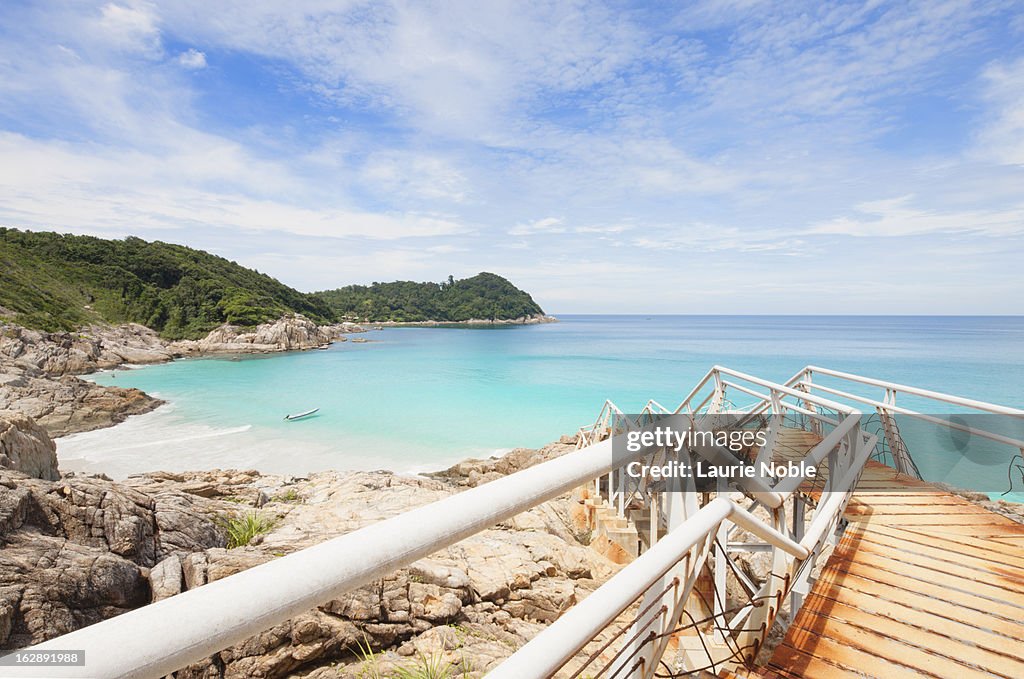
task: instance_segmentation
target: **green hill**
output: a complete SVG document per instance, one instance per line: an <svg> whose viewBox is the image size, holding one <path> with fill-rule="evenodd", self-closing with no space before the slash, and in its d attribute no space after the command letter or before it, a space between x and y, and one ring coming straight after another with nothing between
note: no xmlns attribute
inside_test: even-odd
<svg viewBox="0 0 1024 679"><path fill-rule="evenodd" d="M544 313L531 296L500 276L484 272L470 278L455 281L452 277L443 283L401 281L389 283L374 283L369 286L354 285L317 293L337 315L367 321L388 321L411 322L432 320L437 321L458 322L472 319L507 320Z"/></svg>
<svg viewBox="0 0 1024 679"><path fill-rule="evenodd" d="M272 278L215 255L187 247L131 237L120 240L0 228L0 306L7 311L0 311L16 323L45 330L69 330L91 322L134 322L146 325L167 338L199 337L223 322L252 325L275 319L288 312L299 312L318 322L330 322L336 317L322 299L293 289Z"/></svg>

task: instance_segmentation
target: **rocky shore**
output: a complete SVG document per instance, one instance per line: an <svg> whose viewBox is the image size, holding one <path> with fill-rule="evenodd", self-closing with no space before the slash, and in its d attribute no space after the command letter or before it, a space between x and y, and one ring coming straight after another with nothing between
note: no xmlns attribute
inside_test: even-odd
<svg viewBox="0 0 1024 679"><path fill-rule="evenodd" d="M31 417L53 437L111 426L125 420L128 416L148 412L163 402L138 390L98 385L75 376L106 369L170 361L176 358L223 354L264 353L315 349L346 338L347 334L365 332L364 327L350 323L321 326L302 316L291 315L251 329L222 324L200 340L164 341L152 330L137 324L86 327L77 332L47 333L0 322L0 410L18 411Z"/></svg>
<svg viewBox="0 0 1024 679"><path fill-rule="evenodd" d="M204 584L455 493L466 487L573 450L571 443L554 444L539 450L519 450L499 460L469 461L430 478L375 472L327 472L299 478L230 470L175 474L154 472L114 482L102 476L57 475L52 441L25 416L1 417L0 463L12 468L0 470L0 648L20 648ZM413 668L427 658L450 667L454 676L481 676L615 572L617 566L586 546L573 517L573 499L568 495L529 511L336 600L324 604L180 672L176 677L343 677L390 676L397 667ZM264 530L242 534L242 544L232 544L232 529L246 516L258 518Z"/></svg>

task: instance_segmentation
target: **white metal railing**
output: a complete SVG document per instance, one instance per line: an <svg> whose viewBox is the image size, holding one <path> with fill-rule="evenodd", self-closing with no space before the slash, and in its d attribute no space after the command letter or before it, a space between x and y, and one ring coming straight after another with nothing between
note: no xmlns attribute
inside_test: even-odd
<svg viewBox="0 0 1024 679"><path fill-rule="evenodd" d="M797 559L805 559L811 554L809 549L763 523L734 502L724 498L717 498L699 511L681 527L667 536L650 550L622 570L582 602L573 607L549 628L488 674L489 679L520 679L524 677L545 677L555 673L593 639L593 629L602 629L612 623L623 609L642 595L680 561L680 555L687 554L707 541L707 537L716 533L723 522L729 521L770 542ZM674 587L671 595L678 600L684 600L689 593L685 587ZM658 608L653 618L665 617L666 612Z"/></svg>
<svg viewBox="0 0 1024 679"><path fill-rule="evenodd" d="M614 506L624 502L646 506L652 531L648 550L616 577L499 667L491 677L547 676L560 669L605 627L636 603L642 613L619 631L624 638L620 649L594 676L650 678L690 605L694 588L710 557L714 556L714 591L725 592L728 568L735 569L734 554L741 551L770 551L773 573L762 583L745 582L750 595L747 605L730 611L719 597L708 604L705 621L714 621L714 633L703 641L708 668L720 668L727 662L749 661L757 653L785 598L789 596L793 610L799 607L814 560L832 537L863 467L875 448L876 438L860 430L861 412L857 407L715 365L673 411L651 400L633 420L614 407L620 430L646 426L676 416L685 416L696 426L714 426L715 418L727 413L738 417L734 421L768 425L768 442L757 454L758 462L771 459L783 427L802 427L821 437L807 451L796 451L800 461L828 475L813 501L800 487L808 480L800 476L776 479L767 486L762 478L738 479L733 485L768 510L771 518L752 531L734 518L752 516L726 508L728 488L719 486L716 501L699 509L696 493L662 493L642 483L634 488L623 485L624 469L611 470L604 491L597 485L598 495ZM728 463L728 452L693 450L686 455L703 455L715 462ZM740 527L764 542L734 542L729 539ZM728 391L753 399L752 404L740 409L731 405ZM608 415L609 401L590 431L599 430ZM598 657L592 656L584 667L590 672ZM763 413L776 414L775 419L756 420ZM802 547L799 555L791 550L794 543ZM690 663L686 670L702 669Z"/></svg>
<svg viewBox="0 0 1024 679"><path fill-rule="evenodd" d="M895 467L901 472L920 477L920 473L899 427L895 416L900 415L949 429L959 431L1010 447L1017 454L1024 456L1024 440L989 431L981 427L969 427L957 422L917 411L897 404L898 395L903 394L929 402L956 406L970 413L1005 416L1024 420L1024 410L853 374L809 365L802 369L787 382L787 386L810 393L823 393L846 401L868 406L874 410L879 421L879 433L887 446ZM881 393L875 398L852 393L848 390L822 384L813 380L815 374L828 377L838 382L853 384L879 389Z"/></svg>

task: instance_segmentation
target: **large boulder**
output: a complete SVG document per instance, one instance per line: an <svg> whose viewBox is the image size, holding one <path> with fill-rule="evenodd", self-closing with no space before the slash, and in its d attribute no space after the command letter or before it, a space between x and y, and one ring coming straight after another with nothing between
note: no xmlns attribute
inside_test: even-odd
<svg viewBox="0 0 1024 679"><path fill-rule="evenodd" d="M60 478L57 461L55 445L46 432L30 417L20 412L2 411L0 415L0 467L15 470L36 478L54 481Z"/></svg>
<svg viewBox="0 0 1024 679"><path fill-rule="evenodd" d="M181 591L184 582L182 561L191 553L224 546L224 536L216 529L215 518L227 504L165 490L156 498L102 477L69 475L57 481L40 480L15 471L0 470L0 648L16 648L48 639Z"/></svg>

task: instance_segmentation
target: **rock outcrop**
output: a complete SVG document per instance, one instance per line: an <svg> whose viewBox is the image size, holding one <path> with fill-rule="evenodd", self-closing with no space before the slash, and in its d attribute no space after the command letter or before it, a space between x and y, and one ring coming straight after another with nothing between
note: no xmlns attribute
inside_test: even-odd
<svg viewBox="0 0 1024 679"><path fill-rule="evenodd" d="M329 344L341 333L363 331L360 327L353 324L342 324L331 326L320 326L303 316L295 314L283 317L271 323L262 324L251 329L225 324L213 330L204 339L173 342L168 348L177 355L185 355L219 353L261 353L300 350L315 348Z"/></svg>
<svg viewBox="0 0 1024 679"><path fill-rule="evenodd" d="M212 503L202 504L193 496L171 490L152 496L101 477L68 476L56 482L35 479L19 472L0 469L0 648L15 648L48 639L147 603L151 599L150 568L169 556L225 545L223 534L214 523L219 508Z"/></svg>
<svg viewBox="0 0 1024 679"><path fill-rule="evenodd" d="M20 412L0 411L0 467L24 473L31 477L53 481L60 480L60 475L58 470L55 444L43 429L30 417Z"/></svg>
<svg viewBox="0 0 1024 679"><path fill-rule="evenodd" d="M78 332L50 333L28 329L14 325L0 325L0 358L37 368L48 375L84 374L125 364L144 364L166 362L174 357L154 331L137 324L127 324L119 326L90 326Z"/></svg>
<svg viewBox="0 0 1024 679"><path fill-rule="evenodd" d="M324 472L300 479L240 471L144 474L116 483L102 477L69 475L57 483L0 470L0 647L15 648L46 639L149 602L169 597L460 491L467 476L455 470L444 480L377 472ZM436 657L463 675L479 677L612 574L617 567L575 540L563 521L568 497L538 507L279 625L176 673L176 677L390 676L390 668L414 666L421 657ZM224 517L255 511L273 520L271 529L238 549L225 549ZM499 466L508 472L572 449L570 445L556 444L539 451L518 451L510 457L476 462L488 475Z"/></svg>
<svg viewBox="0 0 1024 679"><path fill-rule="evenodd" d="M14 361L0 362L0 410L16 411L31 417L52 437L111 426L125 420L128 416L151 411L163 402L147 395L138 389L100 386L72 375L64 375L58 378L47 374L39 368Z"/></svg>

